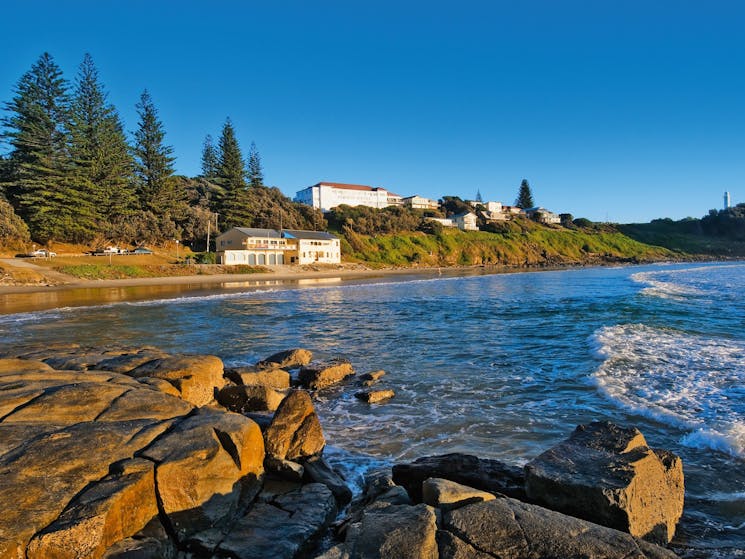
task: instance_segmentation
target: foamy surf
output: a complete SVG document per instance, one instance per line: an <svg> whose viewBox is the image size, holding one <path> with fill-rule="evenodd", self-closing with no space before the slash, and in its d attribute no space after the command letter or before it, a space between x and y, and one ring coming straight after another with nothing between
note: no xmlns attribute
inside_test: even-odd
<svg viewBox="0 0 745 559"><path fill-rule="evenodd" d="M592 377L602 394L627 410L688 432L679 440L682 445L698 448L708 448L742 458L745 454L745 342L711 338L637 324L628 324L600 328L592 337L596 356L603 361Z"/></svg>

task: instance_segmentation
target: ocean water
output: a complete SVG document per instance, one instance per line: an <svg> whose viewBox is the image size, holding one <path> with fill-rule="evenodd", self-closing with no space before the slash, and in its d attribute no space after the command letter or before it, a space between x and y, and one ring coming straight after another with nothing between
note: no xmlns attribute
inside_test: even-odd
<svg viewBox="0 0 745 559"><path fill-rule="evenodd" d="M347 357L360 372L379 369L388 371L380 386L395 389L396 397L384 405L368 406L353 398L354 388L338 388L321 394L316 404L329 445L328 455L354 483L369 468L438 453L464 452L521 465L570 434L577 425L594 420L608 420L640 428L651 446L671 450L683 457L686 480L686 509L675 543L708 554L745 556L745 495L745 263L604 268L511 274L371 280L363 282L323 282L242 292L233 291L0 316L0 334L6 344L73 342L95 345L154 345L173 352L214 353L231 365L249 364L278 350L298 346L312 348L319 357Z"/></svg>

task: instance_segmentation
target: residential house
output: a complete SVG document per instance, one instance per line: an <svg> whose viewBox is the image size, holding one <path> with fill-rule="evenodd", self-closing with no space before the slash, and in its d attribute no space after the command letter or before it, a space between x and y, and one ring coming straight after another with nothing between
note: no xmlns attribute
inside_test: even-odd
<svg viewBox="0 0 745 559"><path fill-rule="evenodd" d="M402 204L413 209L434 210L439 210L439 205L438 201L421 197L417 195L405 197L402 200Z"/></svg>
<svg viewBox="0 0 745 559"><path fill-rule="evenodd" d="M217 256L217 263L227 265L274 265L320 263L340 263L340 240L327 232L263 229L235 227L216 238Z"/></svg>
<svg viewBox="0 0 745 559"><path fill-rule="evenodd" d="M544 224L561 224L561 219L559 215L544 208L540 207L524 209L525 214L528 218Z"/></svg>
<svg viewBox="0 0 745 559"><path fill-rule="evenodd" d="M380 209L393 205L402 205L402 197L383 188L343 183L321 182L297 192L294 201L308 205L326 212L340 205L359 206L366 206Z"/></svg>
<svg viewBox="0 0 745 559"><path fill-rule="evenodd" d="M477 216L472 212L466 212L452 216L452 219L455 223L458 228L464 231L473 231L478 230L477 220Z"/></svg>

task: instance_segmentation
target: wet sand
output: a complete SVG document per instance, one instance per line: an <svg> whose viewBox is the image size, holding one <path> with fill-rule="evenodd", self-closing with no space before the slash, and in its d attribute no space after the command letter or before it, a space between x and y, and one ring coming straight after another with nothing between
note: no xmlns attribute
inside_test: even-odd
<svg viewBox="0 0 745 559"><path fill-rule="evenodd" d="M289 288L347 282L363 282L393 277L403 279L418 277L438 277L442 275L466 275L470 273L485 273L480 268L451 268L443 269L433 268L367 269L275 270L266 273L201 275L110 280L77 280L69 283L56 285L0 286L0 314L9 314L65 307L97 305L117 302L205 295L267 289Z"/></svg>

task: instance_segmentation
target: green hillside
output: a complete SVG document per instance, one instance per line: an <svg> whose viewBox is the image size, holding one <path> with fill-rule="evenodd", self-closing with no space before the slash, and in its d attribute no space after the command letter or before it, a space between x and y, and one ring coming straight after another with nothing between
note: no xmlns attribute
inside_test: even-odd
<svg viewBox="0 0 745 559"><path fill-rule="evenodd" d="M465 232L447 228L438 233L408 232L373 236L356 233L347 229L342 234L342 252L345 259L383 266L406 266L501 265L514 266L557 265L612 262L642 262L681 258L681 254L664 248L645 244L630 238L612 227L567 229L562 227L545 226L525 220L502 224L500 232Z"/></svg>

